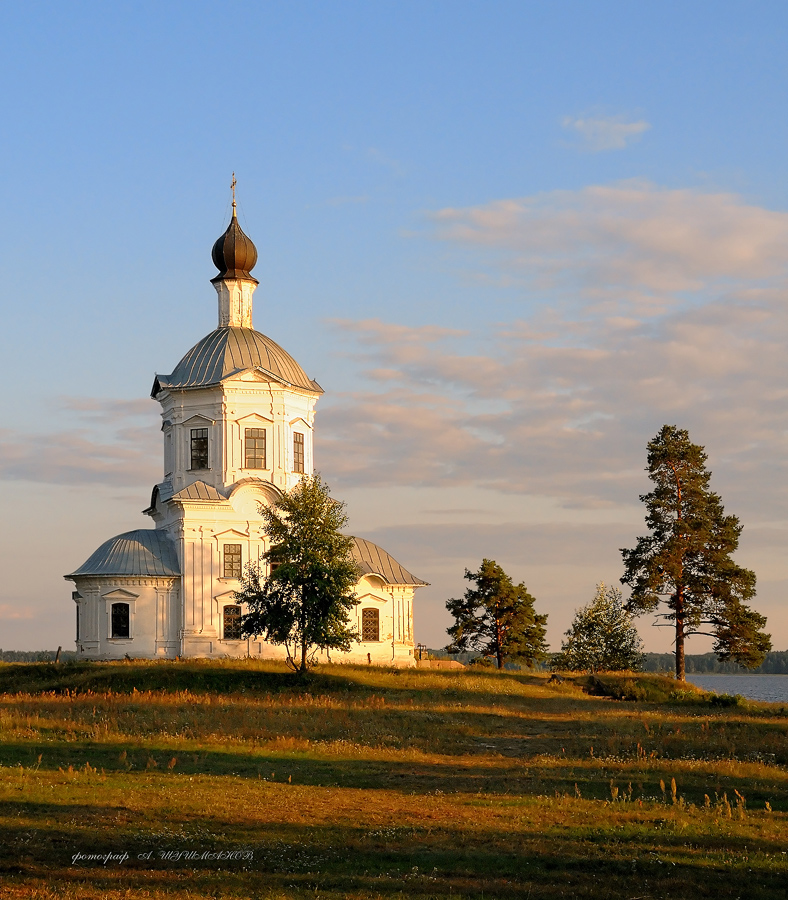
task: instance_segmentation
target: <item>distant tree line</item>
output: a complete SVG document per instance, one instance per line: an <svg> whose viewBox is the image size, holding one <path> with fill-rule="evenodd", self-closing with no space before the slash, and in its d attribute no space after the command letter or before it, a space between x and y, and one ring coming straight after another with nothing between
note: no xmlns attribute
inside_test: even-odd
<svg viewBox="0 0 788 900"><path fill-rule="evenodd" d="M771 651L766 654L763 664L753 669L746 669L731 661L720 661L715 653L695 654L686 654L686 673L694 674L788 674L788 651ZM675 657L673 653L645 653L642 669L647 672L665 672L673 671L675 664Z"/></svg>
<svg viewBox="0 0 788 900"><path fill-rule="evenodd" d="M19 651L5 650L0 649L0 662L43 662L54 661L56 656L56 650ZM60 656L60 662L77 659L77 655L76 651L61 651Z"/></svg>

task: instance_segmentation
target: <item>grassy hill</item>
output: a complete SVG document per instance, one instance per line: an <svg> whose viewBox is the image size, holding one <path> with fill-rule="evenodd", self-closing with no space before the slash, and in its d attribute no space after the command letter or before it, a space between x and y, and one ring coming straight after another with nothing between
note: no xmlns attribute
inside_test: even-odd
<svg viewBox="0 0 788 900"><path fill-rule="evenodd" d="M788 710L774 705L718 701L660 676L609 676L549 685L548 675L489 671L387 670L370 667L322 667L303 683L276 665L256 662L134 662L0 665L0 894L4 898L359 898L716 898L782 896L788 867L783 841L788 811Z"/></svg>

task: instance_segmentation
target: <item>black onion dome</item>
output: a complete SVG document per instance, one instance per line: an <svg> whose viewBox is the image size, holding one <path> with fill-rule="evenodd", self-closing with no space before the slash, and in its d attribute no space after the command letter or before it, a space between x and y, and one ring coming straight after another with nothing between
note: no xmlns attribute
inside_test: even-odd
<svg viewBox="0 0 788 900"><path fill-rule="evenodd" d="M211 282L219 281L228 278L238 278L258 282L249 274L257 261L257 251L253 242L242 230L239 224L234 209L232 219L226 231L214 244L212 250L212 261L220 272Z"/></svg>

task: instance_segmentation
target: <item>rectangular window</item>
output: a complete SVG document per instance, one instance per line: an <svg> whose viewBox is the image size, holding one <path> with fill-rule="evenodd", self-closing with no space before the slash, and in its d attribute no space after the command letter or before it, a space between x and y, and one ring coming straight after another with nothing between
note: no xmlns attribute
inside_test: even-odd
<svg viewBox="0 0 788 900"><path fill-rule="evenodd" d="M79 641L80 637L80 613L79 606L76 606L76 640Z"/></svg>
<svg viewBox="0 0 788 900"><path fill-rule="evenodd" d="M245 468L250 469L266 469L266 430L262 428L245 428Z"/></svg>
<svg viewBox="0 0 788 900"><path fill-rule="evenodd" d="M196 428L191 430L191 442L190 467L192 470L201 469L208 469L208 428Z"/></svg>
<svg viewBox="0 0 788 900"><path fill-rule="evenodd" d="M123 603L113 603L111 607L111 638L130 638L130 609L129 604Z"/></svg>
<svg viewBox="0 0 788 900"><path fill-rule="evenodd" d="M240 578L242 573L242 545L238 544L225 544L223 548L223 570L225 578Z"/></svg>
<svg viewBox="0 0 788 900"><path fill-rule="evenodd" d="M223 614L223 635L225 640L242 640L241 607L236 605L229 605L224 607Z"/></svg>
<svg viewBox="0 0 788 900"><path fill-rule="evenodd" d="M294 432L293 437L293 471L297 473L304 473L304 437L303 433Z"/></svg>
<svg viewBox="0 0 788 900"><path fill-rule="evenodd" d="M362 610L362 641L379 641L379 611L376 609L368 608Z"/></svg>

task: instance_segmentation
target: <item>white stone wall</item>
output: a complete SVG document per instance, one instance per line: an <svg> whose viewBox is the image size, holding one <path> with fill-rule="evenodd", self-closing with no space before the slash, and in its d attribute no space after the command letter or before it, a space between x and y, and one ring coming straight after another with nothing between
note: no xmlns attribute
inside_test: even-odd
<svg viewBox="0 0 788 900"><path fill-rule="evenodd" d="M286 658L284 648L275 647L257 639L226 641L222 633L223 607L229 603L236 604L232 594L241 587L240 580L224 576L224 544L241 544L243 567L250 562L261 566L268 543L258 509L275 501L273 490L264 484L248 483L237 486L227 502L172 501L167 505L179 508L174 520L173 534L178 541L182 568L183 626L182 656ZM351 613L351 621L361 635L361 610L366 607L379 609L380 618L380 639L376 642L360 642L347 654L334 651L327 655L334 661L403 665L413 665L412 586L390 586L379 576L365 576L360 581L355 593L361 602Z"/></svg>
<svg viewBox="0 0 788 900"><path fill-rule="evenodd" d="M74 580L76 589L74 598L79 610L79 634L76 639L77 652L88 658L121 659L126 656L154 658L159 657L173 658L180 654L181 609L179 580L175 578L157 578L106 576L76 576ZM113 638L111 630L111 608L113 603L128 603L130 614L130 638Z"/></svg>

